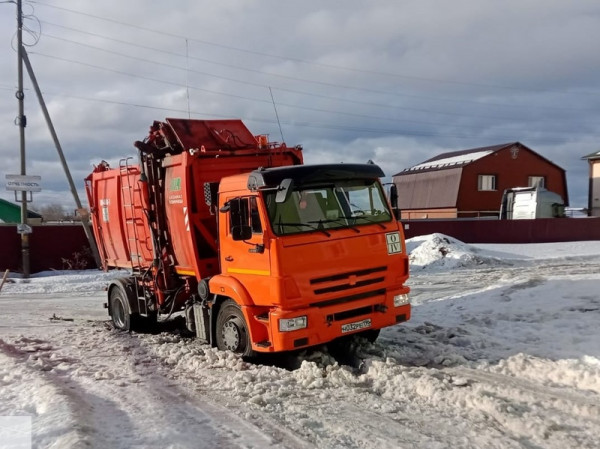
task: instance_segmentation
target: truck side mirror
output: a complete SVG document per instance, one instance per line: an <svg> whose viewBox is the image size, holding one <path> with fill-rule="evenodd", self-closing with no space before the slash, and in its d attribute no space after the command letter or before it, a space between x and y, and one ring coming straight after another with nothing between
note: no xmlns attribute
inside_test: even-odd
<svg viewBox="0 0 600 449"><path fill-rule="evenodd" d="M276 203L283 203L288 200L290 196L293 189L293 181L290 177L282 180L278 188L275 200Z"/></svg>
<svg viewBox="0 0 600 449"><path fill-rule="evenodd" d="M234 241L242 241L249 240L252 236L252 230L250 226L246 225L241 225L239 226L233 226L231 229L232 237Z"/></svg>
<svg viewBox="0 0 600 449"><path fill-rule="evenodd" d="M397 208L398 199L398 195L397 186L393 183L390 188L390 201L392 208Z"/></svg>

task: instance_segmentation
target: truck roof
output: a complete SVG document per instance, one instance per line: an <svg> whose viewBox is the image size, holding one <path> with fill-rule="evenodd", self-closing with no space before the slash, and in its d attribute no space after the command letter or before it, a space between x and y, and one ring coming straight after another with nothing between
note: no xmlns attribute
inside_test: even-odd
<svg viewBox="0 0 600 449"><path fill-rule="evenodd" d="M309 165L300 165L272 168L262 168L251 172L248 178L248 188L251 190L257 190L261 187L270 186L277 186L286 178L293 180L296 185L300 185L317 181L334 181L360 178L365 179L376 179L385 176L382 170L378 165L372 164L341 164Z"/></svg>

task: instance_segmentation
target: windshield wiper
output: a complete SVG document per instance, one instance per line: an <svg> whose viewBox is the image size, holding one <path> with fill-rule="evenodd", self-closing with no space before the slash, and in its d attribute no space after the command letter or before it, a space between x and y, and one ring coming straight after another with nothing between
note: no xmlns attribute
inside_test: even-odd
<svg viewBox="0 0 600 449"><path fill-rule="evenodd" d="M314 230L319 231L323 233L330 238L331 234L330 233L323 229L313 225L313 224L304 223L284 222L279 221L277 224L279 227L284 226L308 227Z"/></svg>
<svg viewBox="0 0 600 449"><path fill-rule="evenodd" d="M347 221L345 222L340 218L336 219L326 219L322 220L310 221L307 223L317 223L320 230L323 223L339 223L343 225L347 228L351 229L357 233L360 233L361 231L355 227L349 224Z"/></svg>
<svg viewBox="0 0 600 449"><path fill-rule="evenodd" d="M368 218L364 215L364 211L359 211L363 213L359 215L354 215L347 217L342 217L349 220L350 219L354 219L356 224L356 219L361 219L366 221L369 223L375 224L379 225L382 229L386 229L386 226L382 223L378 221Z"/></svg>

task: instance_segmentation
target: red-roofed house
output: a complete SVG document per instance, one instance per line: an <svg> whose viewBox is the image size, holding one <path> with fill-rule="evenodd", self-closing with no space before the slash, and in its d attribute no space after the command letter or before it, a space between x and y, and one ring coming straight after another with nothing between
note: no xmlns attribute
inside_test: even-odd
<svg viewBox="0 0 600 449"><path fill-rule="evenodd" d="M397 199L393 205L399 211L401 219L444 218L456 218L486 216L498 216L503 192L507 188L534 186L538 185L559 194L568 206L568 199L565 170L519 142L446 153L437 156L394 175L393 180L397 194Z"/></svg>

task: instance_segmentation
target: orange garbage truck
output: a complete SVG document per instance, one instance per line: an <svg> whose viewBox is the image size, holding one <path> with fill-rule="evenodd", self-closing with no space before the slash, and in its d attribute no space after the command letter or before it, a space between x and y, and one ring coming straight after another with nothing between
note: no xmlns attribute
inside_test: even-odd
<svg viewBox="0 0 600 449"><path fill-rule="evenodd" d="M113 169L103 160L85 180L94 232L104 269L127 268L129 274L110 283L106 306L115 328L126 330L175 314L185 316L187 328L205 343L246 356L258 353L288 351L325 343L355 333L374 341L382 328L409 320L411 311L407 283L409 268L402 228L392 213L379 178L385 175L376 164L349 164L303 165L302 148L268 141L267 135L254 136L240 120L193 120L173 118L154 122L146 139L135 143L140 161L124 159Z"/></svg>

